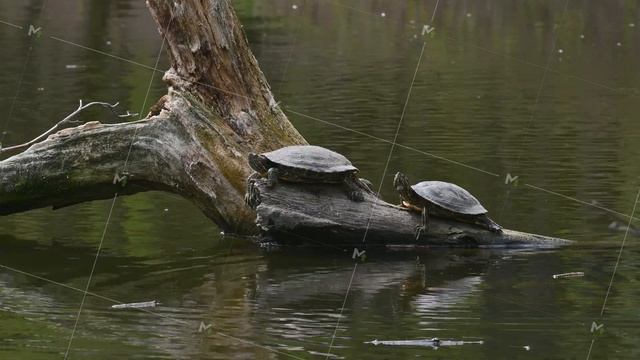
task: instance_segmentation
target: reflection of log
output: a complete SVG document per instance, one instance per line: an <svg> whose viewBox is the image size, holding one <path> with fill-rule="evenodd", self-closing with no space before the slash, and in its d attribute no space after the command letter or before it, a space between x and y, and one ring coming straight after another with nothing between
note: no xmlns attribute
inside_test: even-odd
<svg viewBox="0 0 640 360"><path fill-rule="evenodd" d="M381 245L414 245L464 247L537 247L544 248L568 245L572 241L509 230L505 230L501 233L494 233L472 225L432 217L427 235L416 241L414 233L415 226L420 222L420 216L367 194L364 202L359 203L351 201L346 197L344 189L338 186L328 185L279 183L274 189L267 189L265 180L258 180L255 184L260 193L261 203L257 207L257 224L268 234L280 241L288 243L319 243L329 246L362 246ZM363 243L366 231L366 241Z"/></svg>

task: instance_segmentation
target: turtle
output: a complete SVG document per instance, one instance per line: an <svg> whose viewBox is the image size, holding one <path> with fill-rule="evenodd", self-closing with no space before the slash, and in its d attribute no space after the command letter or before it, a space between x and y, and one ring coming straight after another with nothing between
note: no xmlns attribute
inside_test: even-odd
<svg viewBox="0 0 640 360"><path fill-rule="evenodd" d="M493 232L502 232L502 227L487 216L488 212L475 197L462 187L451 183L440 181L424 181L411 186L408 177L399 171L394 178L394 186L400 195L402 202L401 206L420 212L422 216L422 223L416 227L416 238L419 238L421 232L426 232L428 228L428 219L430 215L446 218L477 225Z"/></svg>
<svg viewBox="0 0 640 360"><path fill-rule="evenodd" d="M254 207L259 196L253 183L257 178L267 178L267 187L272 188L281 180L289 182L306 183L321 183L344 184L348 198L359 203L364 200L364 192L372 194L371 183L365 179L361 179L356 176L359 170L344 156L336 152L319 146L309 145L294 145L281 148L277 150L260 154L249 153L248 158L249 166L255 171L247 180L247 195L245 199L248 205Z"/></svg>

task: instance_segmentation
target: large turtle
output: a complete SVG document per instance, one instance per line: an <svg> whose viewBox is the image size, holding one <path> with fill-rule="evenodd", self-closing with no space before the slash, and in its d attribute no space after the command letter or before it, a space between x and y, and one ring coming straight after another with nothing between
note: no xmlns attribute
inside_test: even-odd
<svg viewBox="0 0 640 360"><path fill-rule="evenodd" d="M358 171L347 158L340 154L322 147L310 145L296 145L284 147L274 151L261 154L249 154L248 159L249 165L255 172L248 179L248 186L246 200L247 204L254 207L259 196L252 184L256 178L267 178L267 187L273 187L281 180L291 182L314 183L341 183L345 185L349 199L356 201L364 201L363 191L371 193L370 183L364 179L359 179L356 175Z"/></svg>
<svg viewBox="0 0 640 360"><path fill-rule="evenodd" d="M466 190L455 184L439 181L424 181L414 185L410 185L409 180L403 173L399 172L394 176L394 186L401 196L403 206L422 213L422 223L416 227L416 238L419 238L421 232L426 232L428 227L428 219L429 215L456 220L477 225L494 232L502 232L502 227L487 216L487 211L476 198Z"/></svg>

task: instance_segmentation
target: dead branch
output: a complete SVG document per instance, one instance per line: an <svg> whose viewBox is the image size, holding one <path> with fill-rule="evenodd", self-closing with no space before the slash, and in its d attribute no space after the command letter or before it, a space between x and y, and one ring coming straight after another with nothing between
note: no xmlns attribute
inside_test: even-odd
<svg viewBox="0 0 640 360"><path fill-rule="evenodd" d="M104 102L91 102L87 104L83 104L83 100L79 100L79 107L68 115L48 130L47 131L28 142L21 144L3 148L0 142L0 155L9 153L13 153L27 148L32 145L41 141L50 135L64 128L65 126L73 124L78 124L81 122L73 119L76 116L82 111L92 106L98 105L107 108L117 116L121 117L112 110L119 105L119 103L111 104Z"/></svg>

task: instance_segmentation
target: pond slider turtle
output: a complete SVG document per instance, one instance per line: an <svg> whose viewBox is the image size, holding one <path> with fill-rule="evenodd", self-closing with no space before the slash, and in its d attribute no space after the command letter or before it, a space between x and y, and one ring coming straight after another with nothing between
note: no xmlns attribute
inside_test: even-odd
<svg viewBox="0 0 640 360"><path fill-rule="evenodd" d="M373 193L370 187L370 182L359 179L356 175L358 171L347 158L338 153L319 146L307 145L296 145L281 148L277 150L260 154L249 154L248 159L249 165L255 172L248 179L248 191L246 201L250 206L256 205L255 200L259 195L255 194L256 189L252 184L256 178L267 178L267 187L273 187L281 180L289 182L308 183L321 183L344 184L349 198L354 201L364 201L363 191Z"/></svg>
<svg viewBox="0 0 640 360"><path fill-rule="evenodd" d="M456 220L477 225L494 232L502 232L502 227L487 216L487 211L476 198L466 190L455 184L439 181L424 181L411 186L408 179L403 173L398 172L394 178L394 186L399 193L402 200L402 205L413 210L421 212L422 216L422 223L416 227L416 237L418 238L421 232L426 232L428 225L428 219L429 215Z"/></svg>

